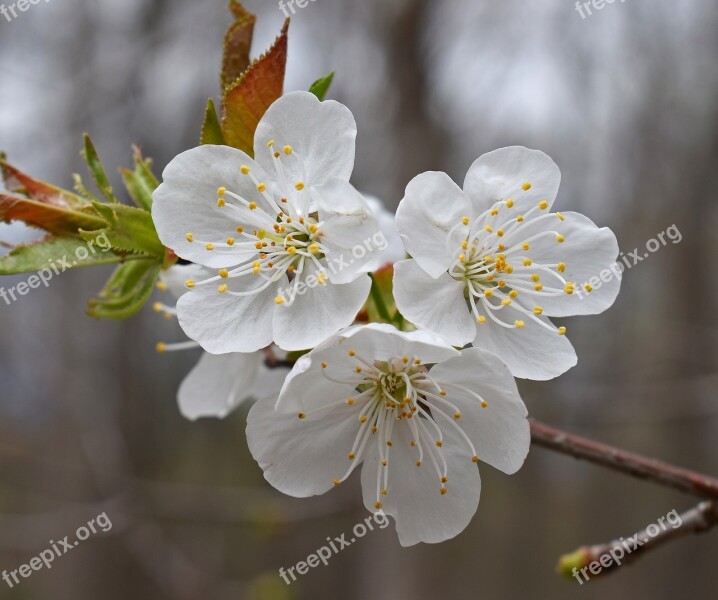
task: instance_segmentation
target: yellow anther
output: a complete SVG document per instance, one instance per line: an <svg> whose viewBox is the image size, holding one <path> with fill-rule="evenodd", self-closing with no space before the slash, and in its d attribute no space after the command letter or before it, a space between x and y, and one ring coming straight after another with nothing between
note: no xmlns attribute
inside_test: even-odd
<svg viewBox="0 0 718 600"><path fill-rule="evenodd" d="M169 320L172 318L172 314L168 312L166 312L162 315L165 320Z"/></svg>
<svg viewBox="0 0 718 600"><path fill-rule="evenodd" d="M267 143L267 147L271 147L270 148L275 144L275 140L274 139L270 139Z"/></svg>
<svg viewBox="0 0 718 600"><path fill-rule="evenodd" d="M543 287L543 285L539 283L537 283L534 287L535 291L542 291Z"/></svg>
<svg viewBox="0 0 718 600"><path fill-rule="evenodd" d="M464 216L463 215L462 220L463 225L469 225L470 221L470 220L468 216Z"/></svg>
<svg viewBox="0 0 718 600"><path fill-rule="evenodd" d="M328 275L324 272L320 272L317 276L317 282L321 285L325 285L328 280Z"/></svg>
<svg viewBox="0 0 718 600"><path fill-rule="evenodd" d="M440 479L441 483L447 483L448 479L448 477L446 476L442 476Z"/></svg>
<svg viewBox="0 0 718 600"><path fill-rule="evenodd" d="M253 201L248 204L248 208L251 210L256 210L257 206L256 202Z"/></svg>
<svg viewBox="0 0 718 600"><path fill-rule="evenodd" d="M541 200L538 205L541 210L544 210L548 208L549 206L549 205L548 201L544 200Z"/></svg>
<svg viewBox="0 0 718 600"><path fill-rule="evenodd" d="M464 249L464 250L468 249L468 241L464 240L461 244L462 249Z"/></svg>
<svg viewBox="0 0 718 600"><path fill-rule="evenodd" d="M319 252L320 250L320 248L318 244L314 243L308 246L308 251L313 254L315 254Z"/></svg>
<svg viewBox="0 0 718 600"><path fill-rule="evenodd" d="M276 296L278 297L275 297L274 301L276 305L280 305L285 303L285 299L281 296Z"/></svg>
<svg viewBox="0 0 718 600"><path fill-rule="evenodd" d="M222 186L217 189L217 195L221 197L225 195L226 193L226 188Z"/></svg>
<svg viewBox="0 0 718 600"><path fill-rule="evenodd" d="M484 228L488 233L492 233L493 232L493 228L491 226L487 225L486 224Z"/></svg>
<svg viewBox="0 0 718 600"><path fill-rule="evenodd" d="M465 263L466 262L466 258L465 254L460 254L458 258L461 263Z"/></svg>
<svg viewBox="0 0 718 600"><path fill-rule="evenodd" d="M531 189L532 185L530 182L526 182L522 184L522 189L525 191L529 191L527 190Z"/></svg>
<svg viewBox="0 0 718 600"><path fill-rule="evenodd" d="M494 216L498 215L498 211L497 209L493 209L490 211L490 215L493 216Z"/></svg>
<svg viewBox="0 0 718 600"><path fill-rule="evenodd" d="M501 288L506 287L506 282L503 280L501 280L498 282L498 286Z"/></svg>
<svg viewBox="0 0 718 600"><path fill-rule="evenodd" d="M479 315L477 318L477 322L480 324L484 324L486 321L486 317L482 315Z"/></svg>
<svg viewBox="0 0 718 600"><path fill-rule="evenodd" d="M168 287L166 283L162 281L157 281L156 284L156 288L161 291L165 291L169 288Z"/></svg>
<svg viewBox="0 0 718 600"><path fill-rule="evenodd" d="M262 192L266 191L267 187L265 183L260 182L257 186L257 190L260 192Z"/></svg>
<svg viewBox="0 0 718 600"><path fill-rule="evenodd" d="M218 198L217 203L217 207L221 208L225 206L226 204L225 200L222 198Z"/></svg>
<svg viewBox="0 0 718 600"><path fill-rule="evenodd" d="M241 173L245 175L247 175L250 173L251 169L246 165L242 165L240 169Z"/></svg>
<svg viewBox="0 0 718 600"><path fill-rule="evenodd" d="M556 212L556 216L560 219L559 220L563 221L565 220L565 216L561 213L560 212Z"/></svg>
<svg viewBox="0 0 718 600"><path fill-rule="evenodd" d="M381 462L382 466L387 466L388 464L388 460L384 459Z"/></svg>
<svg viewBox="0 0 718 600"><path fill-rule="evenodd" d="M366 423L368 419L367 416L364 415L359 419L361 423Z"/></svg>
<svg viewBox="0 0 718 600"><path fill-rule="evenodd" d="M227 245L231 247L232 246L235 244L235 239L230 237L231 238L227 238L226 243Z"/></svg>
<svg viewBox="0 0 718 600"><path fill-rule="evenodd" d="M195 287L195 282L192 280L190 279L186 281L185 284L186 287L191 289Z"/></svg>
<svg viewBox="0 0 718 600"><path fill-rule="evenodd" d="M160 342L156 344L156 351L159 353L164 353L166 350L166 344Z"/></svg>
<svg viewBox="0 0 718 600"><path fill-rule="evenodd" d="M287 145L286 144L283 148L283 151L285 155L289 155L292 153L293 149L291 146Z"/></svg>
<svg viewBox="0 0 718 600"><path fill-rule="evenodd" d="M401 359L404 364L408 364L409 360L409 357L405 356Z"/></svg>
<svg viewBox="0 0 718 600"><path fill-rule="evenodd" d="M461 419L461 413L457 411L454 415L454 418L457 420Z"/></svg>
<svg viewBox="0 0 718 600"><path fill-rule="evenodd" d="M535 282L537 282L540 280L540 276L537 274L535 273L531 275L531 280Z"/></svg>
<svg viewBox="0 0 718 600"><path fill-rule="evenodd" d="M522 320L517 320L513 323L516 327L517 328L524 328L525 326L525 322Z"/></svg>
<svg viewBox="0 0 718 600"><path fill-rule="evenodd" d="M257 260L253 262L253 275L258 275L261 270L261 261Z"/></svg>
<svg viewBox="0 0 718 600"><path fill-rule="evenodd" d="M441 440L437 440L435 443L436 446L440 448L441 447L443 446L443 442Z"/></svg>
<svg viewBox="0 0 718 600"><path fill-rule="evenodd" d="M225 284L223 284L218 287L218 292L221 294L226 293L228 289L228 286Z"/></svg>
<svg viewBox="0 0 718 600"><path fill-rule="evenodd" d="M242 233L244 232L244 228L242 226L238 226L236 229L237 233Z"/></svg>
<svg viewBox="0 0 718 600"><path fill-rule="evenodd" d="M514 206L514 202L513 199L508 199L506 202L506 204L507 208L511 208Z"/></svg>
<svg viewBox="0 0 718 600"><path fill-rule="evenodd" d="M565 335L567 330L566 327L563 326L558 328L558 334L562 336Z"/></svg>
<svg viewBox="0 0 718 600"><path fill-rule="evenodd" d="M540 306L535 306L533 310L534 314L538 316L543 314L543 308Z"/></svg>
<svg viewBox="0 0 718 600"><path fill-rule="evenodd" d="M524 217L522 215L518 215L516 218L516 222L520 223L524 221Z"/></svg>
<svg viewBox="0 0 718 600"><path fill-rule="evenodd" d="M493 296L493 292L491 289L487 289L485 290L484 291L484 297L489 298Z"/></svg>
<svg viewBox="0 0 718 600"><path fill-rule="evenodd" d="M378 510L382 508L382 506L383 506L381 502L377 501L375 504L375 508Z"/></svg>
<svg viewBox="0 0 718 600"><path fill-rule="evenodd" d="M515 298L519 296L518 291L514 290L512 290L509 294L509 295L511 298Z"/></svg>
<svg viewBox="0 0 718 600"><path fill-rule="evenodd" d="M322 362L321 365L321 366L323 369L327 368L328 364L326 362Z"/></svg>
<svg viewBox="0 0 718 600"><path fill-rule="evenodd" d="M532 260L529 258L524 258L523 261L523 265L527 267L532 265Z"/></svg>
<svg viewBox="0 0 718 600"><path fill-rule="evenodd" d="M357 365L354 369L355 372L357 373L361 373L362 371L362 367L358 366Z"/></svg>
<svg viewBox="0 0 718 600"><path fill-rule="evenodd" d="M498 246L498 250L500 251L504 251L506 248L503 244L499 244Z"/></svg>
<svg viewBox="0 0 718 600"><path fill-rule="evenodd" d="M440 489L440 491L441 495L445 495L447 492L447 488L443 486Z"/></svg>
<svg viewBox="0 0 718 600"><path fill-rule="evenodd" d="M298 413L298 418L301 420L305 419L306 416L305 413Z"/></svg>
<svg viewBox="0 0 718 600"><path fill-rule="evenodd" d="M477 463L478 461L478 457L474 455L472 458L472 462Z"/></svg>
<svg viewBox="0 0 718 600"><path fill-rule="evenodd" d="M416 446L416 443L413 439L410 443L411 448Z"/></svg>
<svg viewBox="0 0 718 600"><path fill-rule="evenodd" d="M355 453L351 452L347 455L349 460L354 460L355 456L356 457Z"/></svg>
<svg viewBox="0 0 718 600"><path fill-rule="evenodd" d="M498 237L503 237L504 235L504 231L502 230L498 230L496 233Z"/></svg>
<svg viewBox="0 0 718 600"><path fill-rule="evenodd" d="M564 288L564 292L570 295L574 293L575 289L575 284L568 282L565 286Z"/></svg>
<svg viewBox="0 0 718 600"><path fill-rule="evenodd" d="M194 241L193 234L191 233L187 233L186 236L187 241L191 243Z"/></svg>
<svg viewBox="0 0 718 600"><path fill-rule="evenodd" d="M335 486L339 486L341 483L341 481L336 479L335 480L334 478L333 483Z"/></svg>
<svg viewBox="0 0 718 600"><path fill-rule="evenodd" d="M481 407L484 408L488 407L488 403L486 401L482 401L481 403Z"/></svg>
<svg viewBox="0 0 718 600"><path fill-rule="evenodd" d="M355 403L355 402L354 398L349 398L346 400L346 404L350 406L354 405Z"/></svg>
<svg viewBox="0 0 718 600"><path fill-rule="evenodd" d="M522 247L524 251L528 251L530 248L530 244L528 243L524 243L523 242Z"/></svg>
<svg viewBox="0 0 718 600"><path fill-rule="evenodd" d="M415 464L416 464L417 467L421 467L422 463L422 461L421 460L417 460Z"/></svg>
<svg viewBox="0 0 718 600"><path fill-rule="evenodd" d="M308 228L309 232L313 234L314 234L317 232L318 228L316 224L311 224Z"/></svg>
<svg viewBox="0 0 718 600"><path fill-rule="evenodd" d="M556 268L558 272L562 273L565 272L566 268L566 264L562 262L559 262Z"/></svg>
<svg viewBox="0 0 718 600"><path fill-rule="evenodd" d="M386 495L388 494L388 490L386 489L381 489L380 493L382 494L380 495Z"/></svg>
<svg viewBox="0 0 718 600"><path fill-rule="evenodd" d="M163 305L159 302L157 302L153 304L153 308L154 312L162 312L164 309Z"/></svg>
<svg viewBox="0 0 718 600"><path fill-rule="evenodd" d="M512 302L510 298L506 298L502 300L501 303L503 306L507 306L511 304Z"/></svg>
<svg viewBox="0 0 718 600"><path fill-rule="evenodd" d="M559 234L556 236L556 240L558 243L562 243L565 241L565 237L563 235Z"/></svg>
<svg viewBox="0 0 718 600"><path fill-rule="evenodd" d="M389 439L386 443L386 444L388 447L392 447L393 446L393 442L390 440Z"/></svg>
<svg viewBox="0 0 718 600"><path fill-rule="evenodd" d="M219 276L224 279L228 278L229 274L228 270L226 269L223 269L219 270Z"/></svg>
<svg viewBox="0 0 718 600"><path fill-rule="evenodd" d="M354 357L356 355L356 351L352 349L351 348L348 352L348 354L350 357Z"/></svg>
<svg viewBox="0 0 718 600"><path fill-rule="evenodd" d="M265 239L267 234L266 230L262 230L264 229L255 231L255 234L258 239Z"/></svg>
<svg viewBox="0 0 718 600"><path fill-rule="evenodd" d="M371 429L372 433L376 433L378 430L377 426L372 426Z"/></svg>
<svg viewBox="0 0 718 600"><path fill-rule="evenodd" d="M587 293L591 293L593 289L593 288L589 283L585 283L587 284L584 284L584 288Z"/></svg>
<svg viewBox="0 0 718 600"><path fill-rule="evenodd" d="M305 187L305 183L301 181L300 181L295 184L295 189L299 191L302 191Z"/></svg>
<svg viewBox="0 0 718 600"><path fill-rule="evenodd" d="M288 246L286 250L289 255L293 255L297 252L296 247L292 246Z"/></svg>
<svg viewBox="0 0 718 600"><path fill-rule="evenodd" d="M447 392L444 390L440 390L439 392L439 396L443 396L442 397L446 396Z"/></svg>

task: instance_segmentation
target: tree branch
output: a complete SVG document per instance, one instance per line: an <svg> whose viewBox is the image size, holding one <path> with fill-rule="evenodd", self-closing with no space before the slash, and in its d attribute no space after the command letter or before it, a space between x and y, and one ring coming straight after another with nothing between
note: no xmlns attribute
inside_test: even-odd
<svg viewBox="0 0 718 600"><path fill-rule="evenodd" d="M641 479L645 479L701 498L718 500L718 479L702 474L668 464L658 460L633 453L554 428L530 418L532 440L534 444L579 459L588 461Z"/></svg>

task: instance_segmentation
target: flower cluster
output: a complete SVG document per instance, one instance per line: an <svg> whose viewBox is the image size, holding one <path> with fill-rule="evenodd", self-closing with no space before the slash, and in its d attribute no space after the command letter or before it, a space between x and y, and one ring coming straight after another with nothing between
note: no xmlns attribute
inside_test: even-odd
<svg viewBox="0 0 718 600"><path fill-rule="evenodd" d="M154 195L153 216L161 242L190 265L175 266L164 275L167 287L180 290L176 308L159 303L155 309L177 318L191 342L160 346L162 350L201 346L206 352L180 389L180 408L187 418L223 417L250 395L259 398L248 415L247 436L250 449L272 486L294 497L317 496L344 482L360 467L365 506L393 516L402 545L444 541L462 532L478 507L481 484L477 464L481 460L508 474L518 471L528 453L530 440L527 413L513 377L543 380L559 376L578 361L563 326L548 319L602 312L616 300L619 279L593 291L588 280L615 262L619 250L613 233L575 212L552 212L560 181L560 170L546 154L520 147L505 148L482 156L471 166L462 189L443 173L423 173L410 182L394 219L349 184L354 162L356 127L352 114L344 105L298 91L281 97L266 111L255 132L254 156L229 146L205 145L179 155L169 164ZM370 273L393 262L394 276L390 310L383 306L384 323L368 323L365 305L370 294L385 305L385 290L373 289ZM299 356L286 378L280 370L266 375L262 351ZM390 241L382 248L367 247L365 243L381 232Z"/></svg>

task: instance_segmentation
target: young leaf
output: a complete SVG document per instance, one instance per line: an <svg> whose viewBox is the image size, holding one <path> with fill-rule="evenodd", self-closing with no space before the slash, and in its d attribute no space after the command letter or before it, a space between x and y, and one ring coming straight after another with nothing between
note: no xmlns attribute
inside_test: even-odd
<svg viewBox="0 0 718 600"><path fill-rule="evenodd" d="M253 143L254 133L261 118L272 103L282 95L287 57L287 38L289 19L287 19L280 34L270 50L253 63L239 79L225 90L222 103L222 129L226 143L253 156Z"/></svg>
<svg viewBox="0 0 718 600"><path fill-rule="evenodd" d="M118 319L126 319L137 313L151 296L162 266L154 260L133 260L119 266L115 271L98 297L89 301L87 311L89 315L97 318Z"/></svg>
<svg viewBox="0 0 718 600"><path fill-rule="evenodd" d="M99 216L93 213L80 211L67 208L62 208L54 204L48 204L23 197L0 192L0 221L10 222L15 221L21 221L28 225L36 227L57 235L76 235L79 229L97 229L105 226L106 222Z"/></svg>
<svg viewBox="0 0 718 600"><path fill-rule="evenodd" d="M220 123L215 108L214 101L211 97L206 105L205 115L202 127L200 139L200 144L204 145L208 144L219 145L224 145L225 142Z"/></svg>
<svg viewBox="0 0 718 600"><path fill-rule="evenodd" d="M225 36L223 61L221 78L222 91L236 81L246 70L251 62L249 57L256 16L250 12L237 0L230 0L229 8L235 17L235 19L228 29Z"/></svg>
<svg viewBox="0 0 718 600"><path fill-rule="evenodd" d="M333 80L334 76L334 70L326 76L319 79L312 84L309 90L312 93L321 101L324 100Z"/></svg>
<svg viewBox="0 0 718 600"><path fill-rule="evenodd" d="M96 210L106 219L108 226L98 231L80 231L80 235L86 240L93 240L99 235L105 234L114 250L131 253L149 255L161 263L165 257L165 249L157 235L150 213L144 210L121 204L107 204L95 203Z"/></svg>
<svg viewBox="0 0 718 600"><path fill-rule="evenodd" d="M119 202L115 196L106 174L104 167L94 146L88 134L84 134L84 148L81 154L87 163L94 180L99 190L109 203L114 203Z"/></svg>
<svg viewBox="0 0 718 600"><path fill-rule="evenodd" d="M151 170L152 160L143 158L139 149L135 146L134 151L135 170L133 171L124 168L119 170L123 178L123 181L130 196L137 206L147 211L151 211L152 203L152 194L159 184Z"/></svg>
<svg viewBox="0 0 718 600"><path fill-rule="evenodd" d="M4 154L0 154L0 166L4 183L8 191L25 195L31 199L44 204L48 204L67 209L81 209L89 206L89 202L84 198L73 193L31 177L8 163Z"/></svg>
<svg viewBox="0 0 718 600"><path fill-rule="evenodd" d="M50 267L54 264L57 269L61 271L76 267L101 265L121 262L123 258L115 253L96 247L88 248L88 244L83 239L66 237L62 238L50 236L38 242L16 247L8 254L0 258L0 275L8 275L33 272L38 272L44 269L52 271ZM78 256L77 250L82 247L86 250L81 261Z"/></svg>

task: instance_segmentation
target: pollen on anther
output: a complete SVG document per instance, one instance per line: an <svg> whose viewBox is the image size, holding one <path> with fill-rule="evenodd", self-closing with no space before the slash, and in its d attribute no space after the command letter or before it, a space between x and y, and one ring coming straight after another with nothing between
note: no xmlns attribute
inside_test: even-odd
<svg viewBox="0 0 718 600"><path fill-rule="evenodd" d="M440 491L441 495L445 495L447 492L447 488L443 486L440 489Z"/></svg>
<svg viewBox="0 0 718 600"><path fill-rule="evenodd" d="M518 297L519 293L517 292L519 291L513 290L509 293L509 295L511 298L515 298Z"/></svg>
<svg viewBox="0 0 718 600"><path fill-rule="evenodd" d="M291 146L287 145L286 144L283 148L283 153L284 151L285 155L289 155L292 153L293 149Z"/></svg>
<svg viewBox="0 0 718 600"><path fill-rule="evenodd" d="M185 282L185 286L190 289L195 287L195 282L192 280L190 279Z"/></svg>
<svg viewBox="0 0 718 600"><path fill-rule="evenodd" d="M543 308L540 306L535 306L533 310L534 314L538 316L543 314Z"/></svg>
<svg viewBox="0 0 718 600"><path fill-rule="evenodd" d="M486 317L483 315L479 315L476 320L480 324L484 324L486 321Z"/></svg>
<svg viewBox="0 0 718 600"><path fill-rule="evenodd" d="M270 148L275 144L275 140L274 139L270 139L267 143L267 147L271 147Z"/></svg>
<svg viewBox="0 0 718 600"><path fill-rule="evenodd" d="M511 208L514 206L514 202L513 199L508 199L506 202L506 204L507 208Z"/></svg>
<svg viewBox="0 0 718 600"><path fill-rule="evenodd" d="M530 244L528 243L524 243L522 244L522 248L524 251L528 251L530 248Z"/></svg>
<svg viewBox="0 0 718 600"><path fill-rule="evenodd" d="M382 506L383 506L381 502L377 501L375 504L375 508L378 510L382 508Z"/></svg>
<svg viewBox="0 0 718 600"><path fill-rule="evenodd" d="M436 446L440 448L441 447L443 446L443 442L441 440L437 440L435 443Z"/></svg>
<svg viewBox="0 0 718 600"><path fill-rule="evenodd" d="M461 413L457 411L454 415L454 418L457 420L461 419Z"/></svg>
<svg viewBox="0 0 718 600"><path fill-rule="evenodd" d="M548 201L544 200L541 200L538 205L541 210L546 210L549 206L549 205Z"/></svg>
<svg viewBox="0 0 718 600"><path fill-rule="evenodd" d="M164 353L166 350L166 344L160 342L156 344L156 351L159 353Z"/></svg>
<svg viewBox="0 0 718 600"><path fill-rule="evenodd" d="M218 287L218 292L221 294L223 294L227 292L228 288L229 287L225 284L223 284Z"/></svg>
<svg viewBox="0 0 718 600"><path fill-rule="evenodd" d="M238 226L236 229L237 233L242 233L244 232L244 228L242 226Z"/></svg>
<svg viewBox="0 0 718 600"><path fill-rule="evenodd" d="M235 244L235 239L230 237L231 238L227 238L226 243L227 245L231 247L232 246Z"/></svg>
<svg viewBox="0 0 718 600"><path fill-rule="evenodd" d="M478 462L478 458L475 454L473 457L472 455L472 462L476 463Z"/></svg>
<svg viewBox="0 0 718 600"><path fill-rule="evenodd" d="M484 290L484 295L487 299L488 298L493 296L493 292L491 289L488 289Z"/></svg>
<svg viewBox="0 0 718 600"><path fill-rule="evenodd" d="M320 248L318 244L314 243L312 244L310 244L307 249L311 254L315 254L319 252Z"/></svg>
<svg viewBox="0 0 718 600"><path fill-rule="evenodd" d="M240 169L240 170L242 174L247 175L249 174L251 170L249 166L245 165L242 165Z"/></svg>
<svg viewBox="0 0 718 600"><path fill-rule="evenodd" d="M248 208L251 210L256 210L257 206L256 202L253 201L248 204Z"/></svg>
<svg viewBox="0 0 718 600"><path fill-rule="evenodd" d="M525 182L521 186L524 191L529 191L527 190L531 189L532 185L530 182Z"/></svg>
<svg viewBox="0 0 718 600"><path fill-rule="evenodd" d="M298 413L297 417L301 420L305 419L306 415L305 413Z"/></svg>
<svg viewBox="0 0 718 600"><path fill-rule="evenodd" d="M347 405L351 406L355 404L355 402L354 398L348 398L346 401Z"/></svg>
<svg viewBox="0 0 718 600"><path fill-rule="evenodd" d="M442 484L447 483L448 479L448 477L446 476L442 476L440 479L440 480Z"/></svg>
<svg viewBox="0 0 718 600"><path fill-rule="evenodd" d="M491 226L487 225L486 224L484 228L488 233L492 233L493 232L493 228Z"/></svg>
<svg viewBox="0 0 718 600"><path fill-rule="evenodd" d="M521 320L516 320L515 323L514 323L517 328L524 328L525 326L525 322Z"/></svg>
<svg viewBox="0 0 718 600"><path fill-rule="evenodd" d="M562 336L565 335L567 330L566 327L562 326L563 327L559 327L558 332L558 334Z"/></svg>
<svg viewBox="0 0 718 600"><path fill-rule="evenodd" d="M565 242L565 236L559 234L556 236L556 240L558 243L562 243Z"/></svg>
<svg viewBox="0 0 718 600"><path fill-rule="evenodd" d="M559 262L556 268L559 273L561 273L565 272L566 268L566 264L562 262Z"/></svg>
<svg viewBox="0 0 718 600"><path fill-rule="evenodd" d="M561 213L559 212L557 212L555 213L559 220L564 221L566 217Z"/></svg>
<svg viewBox="0 0 718 600"><path fill-rule="evenodd" d="M488 403L486 401L482 401L481 403L481 407L484 408L488 407Z"/></svg>
<svg viewBox="0 0 718 600"><path fill-rule="evenodd" d="M589 283L585 283L587 284L584 284L584 288L587 293L590 293L593 289L593 288Z"/></svg>
<svg viewBox="0 0 718 600"><path fill-rule="evenodd" d="M262 192L266 191L267 187L265 183L259 183L257 186L257 190L260 192Z"/></svg>
<svg viewBox="0 0 718 600"><path fill-rule="evenodd" d="M463 215L462 220L463 225L468 225L470 221L469 217L468 216L464 216Z"/></svg>
<svg viewBox="0 0 718 600"><path fill-rule="evenodd" d="M333 483L335 486L339 486L341 483L341 481L336 479L335 480L334 478Z"/></svg>
<svg viewBox="0 0 718 600"><path fill-rule="evenodd" d="M529 258L524 258L523 261L523 265L527 267L532 265L532 260Z"/></svg>
<svg viewBox="0 0 718 600"><path fill-rule="evenodd" d="M193 234L191 233L187 233L186 236L187 241L191 243L194 241Z"/></svg>
<svg viewBox="0 0 718 600"><path fill-rule="evenodd" d="M386 489L382 489L381 491L381 495L386 495L388 494L388 490Z"/></svg>
<svg viewBox="0 0 718 600"><path fill-rule="evenodd" d="M219 274L220 277L224 279L228 278L229 274L228 270L226 269L220 269L218 274Z"/></svg>
<svg viewBox="0 0 718 600"><path fill-rule="evenodd" d="M387 466L388 464L388 460L384 459L381 462L382 466Z"/></svg>
<svg viewBox="0 0 718 600"><path fill-rule="evenodd" d="M388 447L392 447L393 446L393 442L390 440L389 439L386 443L386 444Z"/></svg>
<svg viewBox="0 0 718 600"><path fill-rule="evenodd" d="M356 366L354 369L354 370L356 373L360 373L362 372L362 368L360 366Z"/></svg>
<svg viewBox="0 0 718 600"><path fill-rule="evenodd" d="M277 305L281 305L285 303L285 299L281 296L277 296L276 298L275 296L274 303Z"/></svg>
<svg viewBox="0 0 718 600"><path fill-rule="evenodd" d="M354 460L355 456L356 457L355 453L351 452L347 455L349 460Z"/></svg>
<svg viewBox="0 0 718 600"><path fill-rule="evenodd" d="M541 291L543 289L543 285L539 283L537 283L534 287L535 290L537 291Z"/></svg>
<svg viewBox="0 0 718 600"><path fill-rule="evenodd" d="M422 463L422 461L421 460L417 460L415 464L416 464L417 467L421 467Z"/></svg>
<svg viewBox="0 0 718 600"><path fill-rule="evenodd" d="M220 196L217 201L217 207L221 208L225 206L226 205L226 201L222 198Z"/></svg>
<svg viewBox="0 0 718 600"><path fill-rule="evenodd" d="M295 184L295 189L299 191L302 191L305 187L305 186L304 182L300 181Z"/></svg>
<svg viewBox="0 0 718 600"><path fill-rule="evenodd" d="M153 310L158 313L163 311L163 305L159 302L157 302L153 304Z"/></svg>

